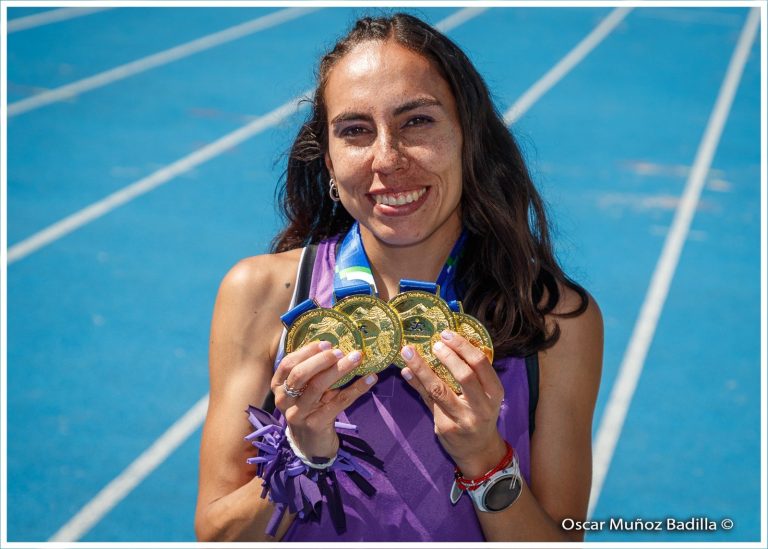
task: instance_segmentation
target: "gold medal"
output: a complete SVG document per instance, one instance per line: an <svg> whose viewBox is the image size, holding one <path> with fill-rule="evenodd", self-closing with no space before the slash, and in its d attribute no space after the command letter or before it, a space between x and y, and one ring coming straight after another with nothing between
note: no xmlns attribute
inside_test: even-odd
<svg viewBox="0 0 768 549"><path fill-rule="evenodd" d="M390 300L389 304L397 313L402 323L403 331L403 345L408 344L412 345L438 376L458 394L461 394L461 387L447 368L432 352L433 337L440 334L444 329L456 331L456 325L453 313L446 303L435 294L420 290L411 290L399 294ZM406 365L398 354L394 363L402 369Z"/></svg>
<svg viewBox="0 0 768 549"><path fill-rule="evenodd" d="M315 308L300 315L291 325L285 341L285 353L287 354L310 343L318 341L327 341L332 344L334 348L338 348L346 355L358 348L365 357L365 349L362 337L354 323L349 317L333 309Z"/></svg>
<svg viewBox="0 0 768 549"><path fill-rule="evenodd" d="M366 351L361 363L355 370L338 381L332 388L336 388L343 385L355 376L362 376L382 371L393 362L397 356L402 345L402 326L399 318L387 303L372 295L366 294L354 294L340 300L334 305L334 309L347 315L356 325L362 337Z"/></svg>
<svg viewBox="0 0 768 549"><path fill-rule="evenodd" d="M488 359L489 363L493 363L494 354L493 343L489 333L479 320L472 316L462 312L454 313L457 325L457 332L474 346L480 349Z"/></svg>

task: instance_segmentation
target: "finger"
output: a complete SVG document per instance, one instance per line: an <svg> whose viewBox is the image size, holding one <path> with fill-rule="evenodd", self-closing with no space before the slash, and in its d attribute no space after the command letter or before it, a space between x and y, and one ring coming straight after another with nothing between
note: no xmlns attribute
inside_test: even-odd
<svg viewBox="0 0 768 549"><path fill-rule="evenodd" d="M360 364L362 357L361 351L356 350L350 353L346 356L338 349L333 349L343 356L336 363L327 369L319 372L307 382L303 393L301 397L297 399L296 406L300 409L309 412L322 398L324 394L334 383L353 370Z"/></svg>
<svg viewBox="0 0 768 549"><path fill-rule="evenodd" d="M336 395L339 391L338 389L330 389L324 393L320 399L320 404L325 404L332 400Z"/></svg>
<svg viewBox="0 0 768 549"><path fill-rule="evenodd" d="M401 351L401 355L407 366L422 385L424 389L423 397L428 406L433 403L439 406L445 413L451 417L455 417L459 412L460 403L457 396L454 393L432 370L429 366L419 354L412 345L405 345Z"/></svg>
<svg viewBox="0 0 768 549"><path fill-rule="evenodd" d="M358 379L353 383L338 391L336 395L330 400L326 404L320 413L326 419L335 419L340 413L351 405L361 396L371 389L378 379L376 374L370 374L366 376Z"/></svg>
<svg viewBox="0 0 768 549"><path fill-rule="evenodd" d="M485 354L458 333L448 330L444 330L441 334L441 341L457 355L472 371L475 375L481 390L492 398L497 399L503 398L504 392L503 386L496 372ZM464 383L457 377L457 379L463 388ZM447 367L451 368L447 363Z"/></svg>
<svg viewBox="0 0 768 549"><path fill-rule="evenodd" d="M433 353L448 369L459 384L466 399L470 404L474 404L484 402L488 400L488 396L484 391L477 376L473 370L456 351L447 345L442 341L436 341L432 347Z"/></svg>
<svg viewBox="0 0 768 549"><path fill-rule="evenodd" d="M407 366L401 370L401 375L409 386L416 390L424 403L428 408L430 412L434 415L434 408L435 404L434 402L427 393L426 389L419 379L415 377L411 369Z"/></svg>
<svg viewBox="0 0 768 549"><path fill-rule="evenodd" d="M285 375L280 378L281 382L287 377L289 372L296 366L311 357L322 351L327 351L334 347L329 341L313 341L284 356L279 365L275 368L275 372L281 370L285 370Z"/></svg>
<svg viewBox="0 0 768 549"><path fill-rule="evenodd" d="M310 380L320 373L327 370L332 367L346 355L339 349L332 349L321 352L310 357L293 367L284 380L288 386L298 389L303 388L308 384Z"/></svg>
<svg viewBox="0 0 768 549"><path fill-rule="evenodd" d="M285 374L285 370L274 375L272 381L272 389L275 396L275 404L281 411L285 411L289 406L294 406L303 393L309 381L317 374L335 365L344 355L340 349L332 349L319 352L300 363L287 372L287 377L280 379L280 374ZM284 385L302 393L294 397L287 394Z"/></svg>
<svg viewBox="0 0 768 549"><path fill-rule="evenodd" d="M288 378L290 371L298 365L308 359L324 351L329 351L332 347L332 343L325 341L317 341L306 345L292 352L285 355L278 365L273 375L272 386L273 392L276 387L282 384L284 380Z"/></svg>

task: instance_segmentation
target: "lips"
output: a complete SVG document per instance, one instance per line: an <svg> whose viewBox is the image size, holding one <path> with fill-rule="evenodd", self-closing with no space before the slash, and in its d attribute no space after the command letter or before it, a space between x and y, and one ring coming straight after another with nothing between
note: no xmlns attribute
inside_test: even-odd
<svg viewBox="0 0 768 549"><path fill-rule="evenodd" d="M371 195L374 201L377 205L400 206L416 202L426 194L428 188L424 187L420 189L410 191L390 193L379 193Z"/></svg>
<svg viewBox="0 0 768 549"><path fill-rule="evenodd" d="M369 194L369 198L372 202L374 206L374 211L383 216L390 217L394 217L407 216L421 209L422 205L426 202L431 194L430 187L422 187L415 189L410 189L405 191L391 192L377 192Z"/></svg>

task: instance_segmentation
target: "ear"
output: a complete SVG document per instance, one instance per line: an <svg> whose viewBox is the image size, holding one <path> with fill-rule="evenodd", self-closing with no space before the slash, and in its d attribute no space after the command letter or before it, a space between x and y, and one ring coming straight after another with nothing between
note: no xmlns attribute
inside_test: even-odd
<svg viewBox="0 0 768 549"><path fill-rule="evenodd" d="M324 155L324 159L326 167L329 173L331 178L335 178L334 174L333 167L328 151Z"/></svg>

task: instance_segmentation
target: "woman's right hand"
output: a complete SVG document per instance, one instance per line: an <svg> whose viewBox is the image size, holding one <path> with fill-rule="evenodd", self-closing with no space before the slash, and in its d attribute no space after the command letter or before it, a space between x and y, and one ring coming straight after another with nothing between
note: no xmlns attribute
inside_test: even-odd
<svg viewBox="0 0 768 549"><path fill-rule="evenodd" d="M334 424L339 413L348 407L371 388L377 379L375 373L361 378L341 389L329 389L334 383L359 365L362 357L360 351L354 351L345 356L341 350L332 348L330 343L323 341L311 343L285 356L277 367L271 381L271 388L275 396L275 404L285 418L298 449L307 457L322 457L331 458L337 454L339 443ZM300 396L292 397L285 391L285 386L302 392Z"/></svg>

